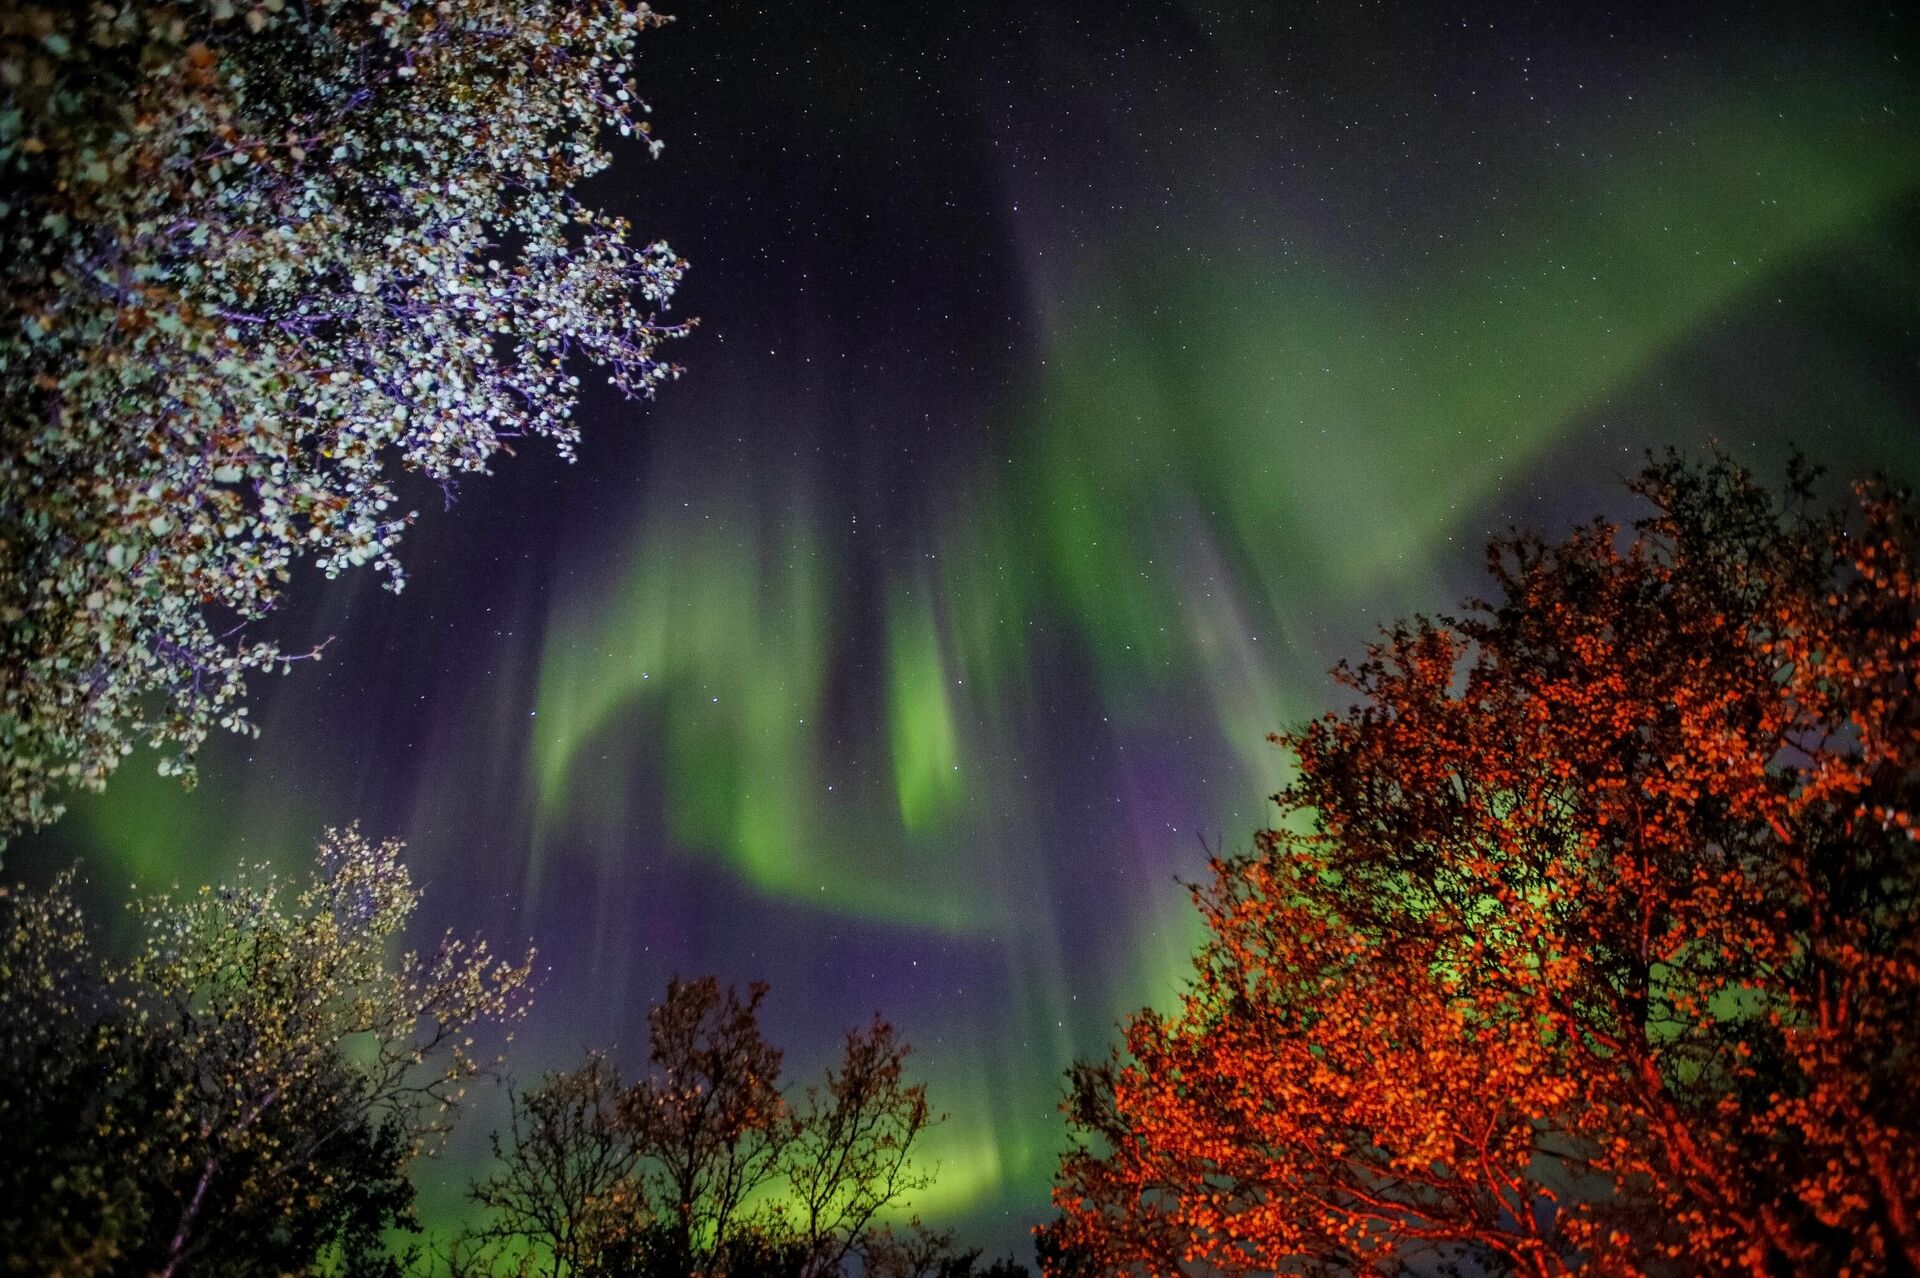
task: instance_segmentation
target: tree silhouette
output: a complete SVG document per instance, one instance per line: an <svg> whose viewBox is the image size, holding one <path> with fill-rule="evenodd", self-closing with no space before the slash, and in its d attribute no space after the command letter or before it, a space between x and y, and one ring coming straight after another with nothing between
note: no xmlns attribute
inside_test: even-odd
<svg viewBox="0 0 1920 1278"><path fill-rule="evenodd" d="M826 1071L824 1083L791 1093L780 1084L781 1052L766 1042L757 1019L769 987L757 981L743 995L712 977L670 981L663 1001L649 1011L648 1071L629 1085L602 1053L516 1097L510 1133L494 1141L499 1167L473 1186L473 1198L490 1212L490 1224L471 1240L503 1263L543 1264L553 1278L680 1278L697 1273L823 1278L897 1248L878 1221L933 1181L914 1161L916 1146L934 1122L922 1085L908 1081L905 1065L910 1049L883 1018L847 1033L839 1063ZM469 1246L466 1270L484 1272L487 1263Z"/></svg>
<svg viewBox="0 0 1920 1278"><path fill-rule="evenodd" d="M498 1169L474 1184L471 1197L493 1217L481 1240L488 1243L530 1244L545 1254L551 1278L607 1272L647 1215L634 1174L641 1150L621 1120L619 1106L624 1090L617 1067L599 1053L591 1053L577 1069L548 1076L538 1087L511 1096L511 1128L505 1140L497 1133L491 1138Z"/></svg>
<svg viewBox="0 0 1920 1278"><path fill-rule="evenodd" d="M1724 458L1694 463L1668 455L1631 484L1654 508L1631 532L1597 521L1556 545L1514 534L1489 550L1500 599L1471 605L1467 618L1398 625L1341 677L1358 705L1275 739L1298 754L1298 776L1278 798L1287 820L1193 891L1211 933L1179 1009L1128 1021L1125 1057L1075 1070L1068 1110L1083 1141L1064 1159L1055 1197L1064 1215L1053 1242L1113 1272L1402 1272L1447 1267L1518 1273L1913 1272L1920 1259L1920 861L1912 832L1920 756L1920 610L1914 503L1883 483L1860 484L1850 510L1818 511L1803 466L1778 500Z"/></svg>
<svg viewBox="0 0 1920 1278"><path fill-rule="evenodd" d="M757 1015L769 987L763 982L752 983L744 1000L710 976L691 981L671 980L664 1001L649 1010L649 1071L620 1101L620 1112L644 1162L643 1181L678 1254L699 1262L728 1238L745 1201L780 1174L780 1160L794 1133L794 1121L778 1083L782 1055L762 1038Z"/></svg>
<svg viewBox="0 0 1920 1278"><path fill-rule="evenodd" d="M915 1144L936 1118L929 1109L924 1085L905 1083L905 1060L911 1049L897 1040L892 1026L878 1015L868 1028L847 1033L840 1068L829 1070L824 1088L808 1087L796 1109L793 1138L782 1159L788 1185L792 1226L806 1247L808 1278L838 1273L850 1257L864 1253L878 1214L930 1186L933 1177L910 1161Z"/></svg>
<svg viewBox="0 0 1920 1278"><path fill-rule="evenodd" d="M1007 1256L982 1265L980 1248L958 1248L953 1230L933 1230L915 1220L903 1228L878 1231L861 1257L861 1278L1028 1278L1028 1268Z"/></svg>

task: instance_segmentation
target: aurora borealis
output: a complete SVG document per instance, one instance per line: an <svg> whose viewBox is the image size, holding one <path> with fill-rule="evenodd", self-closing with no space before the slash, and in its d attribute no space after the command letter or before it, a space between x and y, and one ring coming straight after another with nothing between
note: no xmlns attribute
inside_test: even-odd
<svg viewBox="0 0 1920 1278"><path fill-rule="evenodd" d="M1764 469L1797 443L1844 475L1874 466L1919 479L1920 137L1911 14L1753 9L1380 11L1355 7L1039 5L998 9L684 7L640 61L666 155L619 164L596 196L692 260L678 307L703 323L675 354L690 372L651 408L589 398L579 465L530 447L446 508L424 489L402 597L350 576L279 624L303 643L335 634L324 664L256 687L263 738L209 749L201 790L182 794L137 758L63 824L9 851L11 869L83 863L102 883L213 875L241 856L302 857L322 825L351 821L408 840L433 923L539 945L543 978L513 1068L526 1077L595 1045L638 1051L647 1003L674 971L772 982L767 1029L798 1073L822 1066L843 1028L881 1009L900 1027L947 1123L933 1137L940 1179L920 1210L999 1250L1041 1217L1062 1131L1055 1108L1068 1061L1105 1052L1117 1016L1176 989L1196 928L1176 879L1254 830L1284 765L1265 733L1330 706L1326 669L1393 615L1444 608L1471 589L1488 531L1626 511L1616 483L1650 446L1717 442ZM490 1113L450 1149L440 1202L451 1202Z"/></svg>

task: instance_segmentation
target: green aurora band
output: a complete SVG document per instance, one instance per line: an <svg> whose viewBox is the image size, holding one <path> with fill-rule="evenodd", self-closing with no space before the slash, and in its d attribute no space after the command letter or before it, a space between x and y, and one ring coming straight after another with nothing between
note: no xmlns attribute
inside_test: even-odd
<svg viewBox="0 0 1920 1278"><path fill-rule="evenodd" d="M748 495L710 492L692 518L674 500L694 466L668 463L643 497L626 579L566 606L553 623L541 668L532 775L545 822L591 821L641 742L657 737L675 838L711 853L755 886L836 910L952 927L998 926L997 916L925 918L925 876L942 873L922 845L968 820L964 797L991 783L995 740L1018 720L1032 634L1065 631L1091 661L1110 710L1125 723L1146 722L1189 683L1204 693L1256 796L1270 790L1276 768L1260 744L1268 730L1312 705L1285 694L1286 676L1317 675L1323 653L1297 623L1303 613L1388 593L1411 606L1432 606L1430 566L1450 538L1467 538L1487 499L1592 409L1630 394L1634 383L1708 317L1762 300L1781 273L1889 214L1920 182L1920 148L1846 105L1799 102L1747 118L1717 113L1617 148L1586 190L1558 193L1514 214L1550 248L1516 253L1505 239L1450 247L1403 293L1373 297L1330 264L1291 255L1208 275L1130 244L1107 251L1106 287L1058 320L1035 403L1021 411L1020 457L972 476L930 550L898 568L885 603L884 735L897 820L882 819L875 794L858 790L831 804L869 839L811 827L828 752L830 667L846 621L817 515L774 515ZM1906 428L1889 402L1860 406L1858 429L1896 440Z"/></svg>

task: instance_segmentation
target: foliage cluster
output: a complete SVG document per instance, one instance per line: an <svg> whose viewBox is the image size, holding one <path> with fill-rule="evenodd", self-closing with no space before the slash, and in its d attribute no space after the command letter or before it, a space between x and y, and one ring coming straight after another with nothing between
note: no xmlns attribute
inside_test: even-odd
<svg viewBox="0 0 1920 1278"><path fill-rule="evenodd" d="M445 1125L470 1081L490 1065L474 1049L479 1026L512 1022L523 1013L530 960L512 964L491 956L484 942L444 936L430 952L393 951L419 900L394 842L374 843L352 829L327 833L310 880L296 892L260 867L245 868L232 884L136 901L138 933L129 958L100 957L65 876L44 892L14 891L0 902L0 1150L0 1263L6 1272L57 1275L279 1275L326 1262L369 1275L389 1268L385 1232L411 1223L407 1161Z"/></svg>
<svg viewBox="0 0 1920 1278"><path fill-rule="evenodd" d="M249 732L245 679L303 656L252 633L303 560L331 575L371 562L397 590L403 579L393 548L409 519L393 481L404 469L452 488L521 438L546 437L571 457L580 366L597 365L623 394L648 396L678 370L658 357L659 344L684 330L659 320L685 266L664 243L635 246L629 225L578 200L572 188L609 164L608 137L650 133L630 79L635 36L663 19L628 0L119 0L87 4L10 3L0 14L0 239L8 248L0 304L0 835L55 819L68 787L96 788L139 742L166 750L161 769L191 778L193 754L214 728Z"/></svg>
<svg viewBox="0 0 1920 1278"><path fill-rule="evenodd" d="M1920 520L1908 495L1868 482L1850 508L1818 510L1804 469L1778 500L1728 460L1653 462L1633 486L1654 508L1631 532L1597 521L1556 545L1514 534L1489 552L1501 597L1458 619L1395 626L1344 679L1359 704L1280 738L1300 763L1280 802L1290 821L1193 891L1211 933L1179 1010L1131 1018L1124 1057L1076 1070L1069 1112L1083 1140L1061 1167L1062 1237L1110 1272L1474 1272L1630 1274L1914 1272L1920 1257L1920 864L1913 821L1920 788L1920 589L1914 557Z"/></svg>

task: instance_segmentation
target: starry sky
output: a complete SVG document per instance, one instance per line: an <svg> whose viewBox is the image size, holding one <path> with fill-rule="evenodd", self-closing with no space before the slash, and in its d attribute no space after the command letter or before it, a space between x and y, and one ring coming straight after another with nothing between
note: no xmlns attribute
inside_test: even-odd
<svg viewBox="0 0 1920 1278"><path fill-rule="evenodd" d="M1473 594L1485 538L1515 521L1553 532L1594 513L1631 514L1618 485L1648 447L1716 442L1773 475L1794 443L1845 475L1873 467L1920 480L1920 39L1903 6L1630 5L1028 4L680 4L675 25L644 38L639 72L665 154L630 148L591 193L693 261L675 312L703 321L674 354L689 372L652 406L589 397L578 465L526 447L448 506L423 487L400 598L358 578L304 578L274 633L331 643L324 663L255 686L262 739L210 747L200 790L185 795L136 756L104 795L9 852L9 871L82 861L98 885L205 879L244 857L299 863L322 826L351 821L408 839L429 923L539 945L540 990L512 1060L523 1078L601 1044L637 1063L647 1007L673 972L771 981L766 1027L798 1077L823 1068L843 1029L882 1009L911 1041L938 1110L938 1183L919 1208L972 1243L1025 1254L1064 1135L1055 1107L1069 1060L1103 1053L1127 1010L1173 998L1197 935L1178 879L1250 838L1286 765L1264 735L1335 704L1325 671L1391 618ZM451 1210L499 1104L490 1097L423 1181L428 1211Z"/></svg>

